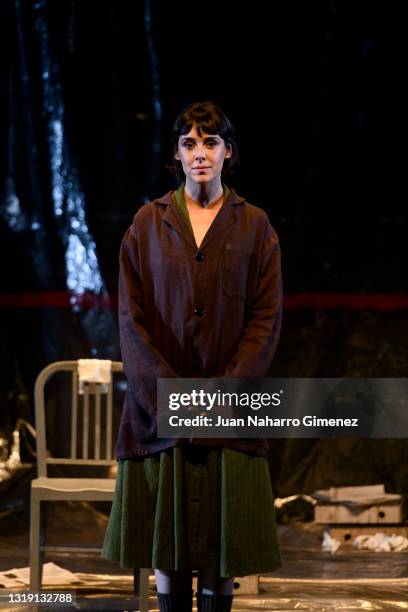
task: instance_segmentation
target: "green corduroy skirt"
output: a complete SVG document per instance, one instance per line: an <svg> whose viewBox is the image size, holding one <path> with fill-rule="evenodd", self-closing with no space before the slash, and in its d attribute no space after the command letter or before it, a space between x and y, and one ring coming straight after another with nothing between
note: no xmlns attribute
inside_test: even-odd
<svg viewBox="0 0 408 612"><path fill-rule="evenodd" d="M269 572L281 567L273 499L268 463L266 459L223 448L218 449L201 446L168 448L158 454L138 460L119 461L115 494L102 551L102 557L120 562L123 567L136 568L155 568L165 570L194 570L206 567L216 567L221 577L243 576Z"/></svg>

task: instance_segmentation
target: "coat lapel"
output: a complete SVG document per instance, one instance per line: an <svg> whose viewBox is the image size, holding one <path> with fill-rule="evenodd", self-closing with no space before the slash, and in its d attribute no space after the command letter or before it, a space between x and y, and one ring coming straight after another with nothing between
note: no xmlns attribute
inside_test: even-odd
<svg viewBox="0 0 408 612"><path fill-rule="evenodd" d="M200 250L205 249L209 243L213 241L220 233L225 231L228 226L232 225L236 221L237 217L233 206L224 204L214 219L212 223L204 237L202 242L200 246Z"/></svg>
<svg viewBox="0 0 408 612"><path fill-rule="evenodd" d="M230 188L227 199L214 219L205 236L199 250L203 250L217 236L236 221L237 217L236 210L236 206L244 203L245 199L237 195L234 189ZM164 206L164 211L162 217L163 221L180 234L185 241L197 252L197 248L192 230L174 203L170 191L166 195L159 199L155 200L155 203Z"/></svg>
<svg viewBox="0 0 408 612"><path fill-rule="evenodd" d="M171 195L172 192L169 192L164 196L154 202L163 206L164 210L162 214L162 218L163 222L178 232L181 237L196 251L197 250L193 234L191 229L173 201Z"/></svg>

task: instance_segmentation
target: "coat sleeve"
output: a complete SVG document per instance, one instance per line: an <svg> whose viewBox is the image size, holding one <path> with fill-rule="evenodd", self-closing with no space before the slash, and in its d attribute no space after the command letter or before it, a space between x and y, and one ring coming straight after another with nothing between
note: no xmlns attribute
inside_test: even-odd
<svg viewBox="0 0 408 612"><path fill-rule="evenodd" d="M152 415L156 415L156 400L157 378L170 378L178 376L159 352L154 345L151 337L145 327L142 284L140 277L136 228L132 225L125 234L120 249L119 298L118 312L121 350L123 364L129 387L138 404L148 413Z"/></svg>
<svg viewBox="0 0 408 612"><path fill-rule="evenodd" d="M262 378L267 375L275 353L280 335L282 316L282 301L283 297L282 286L280 256L280 250L278 238L267 218L266 224L261 259L259 278L255 296L251 303L248 323L244 331L236 352L227 367L224 376L226 378Z"/></svg>

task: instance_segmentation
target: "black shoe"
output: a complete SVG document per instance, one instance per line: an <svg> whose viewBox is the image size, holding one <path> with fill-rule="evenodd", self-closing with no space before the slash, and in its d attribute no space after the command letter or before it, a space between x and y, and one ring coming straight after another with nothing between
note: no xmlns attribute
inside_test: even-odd
<svg viewBox="0 0 408 612"><path fill-rule="evenodd" d="M231 610L233 595L209 595L197 593L197 606L198 612L230 612Z"/></svg>
<svg viewBox="0 0 408 612"><path fill-rule="evenodd" d="M192 612L192 591L188 591L190 592L185 592L166 594L157 593L158 602L160 612Z"/></svg>

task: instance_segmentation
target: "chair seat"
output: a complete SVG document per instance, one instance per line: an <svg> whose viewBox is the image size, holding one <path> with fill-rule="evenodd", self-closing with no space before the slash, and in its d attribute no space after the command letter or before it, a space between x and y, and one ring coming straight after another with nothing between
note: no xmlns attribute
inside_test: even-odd
<svg viewBox="0 0 408 612"><path fill-rule="evenodd" d="M69 499L94 501L101 500L112 500L115 488L116 479L112 478L106 478L102 479L94 478L58 478L40 477L32 480L31 485L33 495L38 499L46 500L49 499Z"/></svg>

